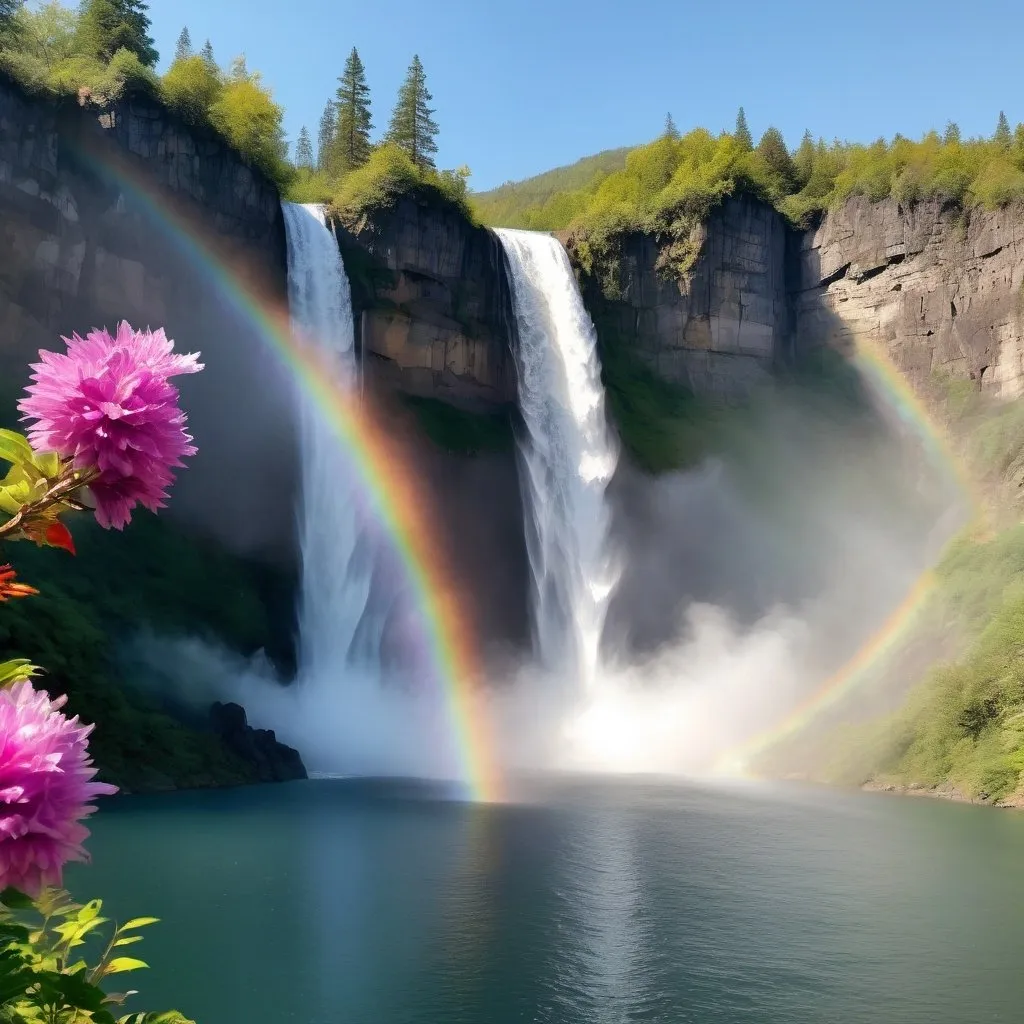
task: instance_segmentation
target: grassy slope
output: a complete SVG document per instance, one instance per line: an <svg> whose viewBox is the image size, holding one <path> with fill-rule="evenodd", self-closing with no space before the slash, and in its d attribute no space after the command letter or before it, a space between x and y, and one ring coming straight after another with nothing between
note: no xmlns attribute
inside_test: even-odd
<svg viewBox="0 0 1024 1024"><path fill-rule="evenodd" d="M479 220L484 223L496 226L519 227L533 227L531 212L542 207L558 194L592 188L610 174L624 167L630 146L601 152L581 159L572 164L557 168L518 182L508 182L495 189L470 195L470 202Z"/></svg>
<svg viewBox="0 0 1024 1024"><path fill-rule="evenodd" d="M796 739L794 751L770 751L765 763L774 770L808 769L801 756L810 760L810 773L824 781L857 784L873 779L886 784L932 788L949 785L971 798L1005 801L1024 792L1024 523L1020 523L1020 498L1015 476L1024 447L1024 401L1001 405L984 400L969 382L945 383L939 405L963 441L967 459L989 499L993 529L961 536L949 546L937 570L939 584L919 633L907 642L934 646L951 635L960 636L960 656L931 668L918 683L900 711L880 719L814 736L815 729Z"/></svg>

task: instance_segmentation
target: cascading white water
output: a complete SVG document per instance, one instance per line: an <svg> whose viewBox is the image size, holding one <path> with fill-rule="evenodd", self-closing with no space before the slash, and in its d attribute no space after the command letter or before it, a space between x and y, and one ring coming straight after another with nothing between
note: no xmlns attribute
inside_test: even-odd
<svg viewBox="0 0 1024 1024"><path fill-rule="evenodd" d="M528 509L527 538L532 577L533 621L537 651L544 667L589 691L596 681L606 609L616 577L607 549L608 512L604 493L617 465L617 448L606 422L595 329L585 308L565 250L551 235L499 228L497 233L509 261L518 334L517 355L520 405L526 433L520 446L520 468Z"/></svg>
<svg viewBox="0 0 1024 1024"><path fill-rule="evenodd" d="M373 544L365 542L345 453L324 412L300 396L302 487L301 533L302 577L300 617L300 666L304 677L324 681L353 659L372 668L379 657L384 618L371 601L374 578ZM328 355L341 382L355 387L358 372L354 348L354 329L350 288L336 240L321 205L283 203L288 247L288 289L293 332ZM373 677L373 672L360 674L360 678Z"/></svg>

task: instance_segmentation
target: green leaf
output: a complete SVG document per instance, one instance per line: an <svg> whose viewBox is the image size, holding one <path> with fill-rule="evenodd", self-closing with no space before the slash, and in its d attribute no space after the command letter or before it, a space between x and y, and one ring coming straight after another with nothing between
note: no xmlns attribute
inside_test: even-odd
<svg viewBox="0 0 1024 1024"><path fill-rule="evenodd" d="M48 452L33 455L33 463L51 481L56 479L60 474L61 469L60 458L58 454L54 452Z"/></svg>
<svg viewBox="0 0 1024 1024"><path fill-rule="evenodd" d="M126 957L112 959L103 972L104 976L112 974L125 972L139 969L148 968L149 965L145 962L134 958Z"/></svg>
<svg viewBox="0 0 1024 1024"><path fill-rule="evenodd" d="M81 923L92 921L99 913L102 907L102 900L94 899L82 906L77 915L77 920Z"/></svg>
<svg viewBox="0 0 1024 1024"><path fill-rule="evenodd" d="M41 671L26 659L14 659L0 664L0 688L18 681L31 679ZM2 893L0 895L0 903L4 902Z"/></svg>
<svg viewBox="0 0 1024 1024"><path fill-rule="evenodd" d="M23 503L13 494L11 489L4 486L0 486L0 510L8 513L14 515L21 510Z"/></svg>
<svg viewBox="0 0 1024 1024"><path fill-rule="evenodd" d="M118 928L118 934L122 933L126 931L147 926L159 922L160 918L150 917L140 917L131 919Z"/></svg>
<svg viewBox="0 0 1024 1024"><path fill-rule="evenodd" d="M33 907L33 901L30 897L13 887L6 887L0 894L0 903L12 909L27 909ZM19 661L3 663L0 667L0 683L4 682L4 670L10 666L18 665ZM27 661L22 663L28 665Z"/></svg>
<svg viewBox="0 0 1024 1024"><path fill-rule="evenodd" d="M116 939L113 943L113 947L119 947L128 945L142 941L144 937L140 935L128 936Z"/></svg>
<svg viewBox="0 0 1024 1024"><path fill-rule="evenodd" d="M32 462L34 453L27 439L22 435L10 430L0 429L0 458L15 465L25 462Z"/></svg>

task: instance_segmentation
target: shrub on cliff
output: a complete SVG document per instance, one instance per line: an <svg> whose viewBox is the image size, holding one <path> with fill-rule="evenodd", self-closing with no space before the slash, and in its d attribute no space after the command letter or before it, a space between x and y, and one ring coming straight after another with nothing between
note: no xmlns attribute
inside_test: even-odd
<svg viewBox="0 0 1024 1024"><path fill-rule="evenodd" d="M209 110L210 123L234 146L256 166L278 183L285 183L291 175L291 169L287 162L287 148L283 128L283 110L273 99L271 92L262 85L260 73L248 71L243 58L237 58Z"/></svg>
<svg viewBox="0 0 1024 1024"><path fill-rule="evenodd" d="M375 209L387 209L405 195L418 195L451 204L470 217L466 183L469 173L467 167L454 171L437 171L430 167L418 167L398 145L388 143L375 148L366 164L342 178L334 195L333 206L346 217L354 217Z"/></svg>
<svg viewBox="0 0 1024 1024"><path fill-rule="evenodd" d="M210 111L221 95L222 84L218 71L198 54L174 61L161 81L161 93L169 108L190 125L210 125Z"/></svg>

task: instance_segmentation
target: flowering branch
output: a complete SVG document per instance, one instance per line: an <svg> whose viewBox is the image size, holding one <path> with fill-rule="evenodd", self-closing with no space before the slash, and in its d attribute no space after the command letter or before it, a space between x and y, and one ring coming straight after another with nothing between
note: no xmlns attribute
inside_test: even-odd
<svg viewBox="0 0 1024 1024"><path fill-rule="evenodd" d="M98 900L80 907L57 889L66 862L89 860L83 844L90 832L81 822L94 811L93 798L116 792L116 787L96 781L87 741L93 728L61 713L67 696L52 697L32 684L39 670L22 658L0 663L0 1020L44 1020L52 1024L190 1024L179 1014L130 1014L116 1020L108 1006L120 1006L127 996L106 994L98 985L106 976L147 966L141 960L115 955L115 950L140 939L127 933L156 920L141 917L114 931L98 964L86 974L84 962L70 955L91 931L106 923ZM137 332L123 322L114 337L104 330L66 339L66 355L43 351L19 409L30 424L28 436L0 429L0 459L11 466L0 484L0 511L9 517L0 524L0 541L23 540L76 552L71 534L59 517L65 512L93 510L101 527L123 529L137 503L156 512L162 505L183 457L195 454L171 376L202 370L196 355L175 355L163 331ZM0 566L0 602L38 594L34 587L17 582L9 564ZM33 911L42 917L42 927L29 928L21 911Z"/></svg>

